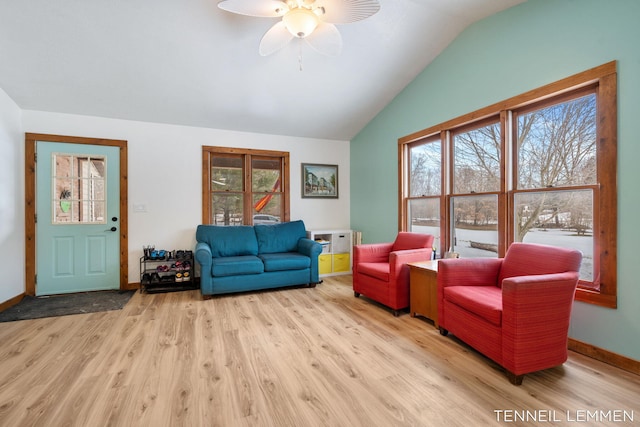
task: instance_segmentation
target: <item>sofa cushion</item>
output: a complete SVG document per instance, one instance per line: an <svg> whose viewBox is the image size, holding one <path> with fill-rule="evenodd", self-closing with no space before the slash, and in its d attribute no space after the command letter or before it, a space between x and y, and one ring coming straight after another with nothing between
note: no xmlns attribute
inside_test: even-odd
<svg viewBox="0 0 640 427"><path fill-rule="evenodd" d="M496 286L449 286L444 288L444 299L480 317L497 326L501 326L502 314L502 292L500 288Z"/></svg>
<svg viewBox="0 0 640 427"><path fill-rule="evenodd" d="M309 268L311 264L311 261L309 257L296 252L291 252L289 253L259 254L259 258L264 262L264 270L268 272L290 270L297 270Z"/></svg>
<svg viewBox="0 0 640 427"><path fill-rule="evenodd" d="M264 265L261 259L255 256L248 256L233 256L229 257L213 258L212 263L211 273L213 277L221 277L239 275L259 274L264 272Z"/></svg>
<svg viewBox="0 0 640 427"><path fill-rule="evenodd" d="M358 273L362 274L376 278L385 282L389 282L390 263L386 262L382 263L367 262L357 264L357 269Z"/></svg>
<svg viewBox="0 0 640 427"><path fill-rule="evenodd" d="M200 225L197 227L196 238L197 241L206 243L210 246L213 258L249 255L258 255L258 246L255 233L252 226L226 226Z"/></svg>
<svg viewBox="0 0 640 427"><path fill-rule="evenodd" d="M258 245L258 254L278 253L291 252L297 251L298 239L306 237L306 231L303 221L299 220L295 221L276 224L256 224L254 227Z"/></svg>

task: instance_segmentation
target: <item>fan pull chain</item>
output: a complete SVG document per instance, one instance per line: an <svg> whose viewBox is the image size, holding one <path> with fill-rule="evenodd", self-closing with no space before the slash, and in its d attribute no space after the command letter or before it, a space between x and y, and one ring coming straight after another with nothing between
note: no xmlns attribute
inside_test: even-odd
<svg viewBox="0 0 640 427"><path fill-rule="evenodd" d="M302 39L300 39L299 44L299 54L298 58L299 66L299 71L302 72L303 70L303 65L302 46Z"/></svg>

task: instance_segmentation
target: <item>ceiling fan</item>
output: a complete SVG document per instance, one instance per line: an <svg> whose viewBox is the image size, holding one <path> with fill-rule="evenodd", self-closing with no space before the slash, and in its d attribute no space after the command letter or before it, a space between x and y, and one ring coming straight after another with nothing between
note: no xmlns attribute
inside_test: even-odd
<svg viewBox="0 0 640 427"><path fill-rule="evenodd" d="M279 50L295 38L304 40L313 48L320 53L331 56L338 56L342 49L342 37L334 24L347 24L368 18L378 12L380 8L379 0L227 0L223 0L217 5L220 9L237 14L258 17L281 18L279 22L272 26L262 37L259 48L259 53L263 56L269 55Z"/></svg>

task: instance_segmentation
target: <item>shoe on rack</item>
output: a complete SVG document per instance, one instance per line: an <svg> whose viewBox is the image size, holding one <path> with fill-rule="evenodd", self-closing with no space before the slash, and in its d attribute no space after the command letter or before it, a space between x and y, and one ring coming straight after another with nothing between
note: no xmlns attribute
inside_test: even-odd
<svg viewBox="0 0 640 427"><path fill-rule="evenodd" d="M183 282L191 281L190 280L190 275L189 271L184 271L183 274Z"/></svg>
<svg viewBox="0 0 640 427"><path fill-rule="evenodd" d="M146 285L150 283L151 281L151 275L147 273L144 273L141 279L141 283L142 285Z"/></svg>
<svg viewBox="0 0 640 427"><path fill-rule="evenodd" d="M181 272L177 272L175 276L175 281L178 282L183 282L183 273Z"/></svg>

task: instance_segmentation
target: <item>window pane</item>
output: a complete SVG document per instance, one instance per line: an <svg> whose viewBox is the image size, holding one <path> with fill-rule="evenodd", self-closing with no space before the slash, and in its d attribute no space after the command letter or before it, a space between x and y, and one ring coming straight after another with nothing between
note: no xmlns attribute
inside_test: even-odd
<svg viewBox="0 0 640 427"><path fill-rule="evenodd" d="M54 158L55 166L55 176L59 178L69 178L74 176L73 167L73 156L60 154L56 154Z"/></svg>
<svg viewBox="0 0 640 427"><path fill-rule="evenodd" d="M106 223L105 211L106 201L106 159L102 157L90 157L83 155L53 154L53 215L53 223L60 223L69 224Z"/></svg>
<svg viewBox="0 0 640 427"><path fill-rule="evenodd" d="M219 157L217 156L212 158L212 167L211 174L212 180L211 187L212 191L243 191L243 160L239 157Z"/></svg>
<svg viewBox="0 0 640 427"><path fill-rule="evenodd" d="M269 224L281 222L281 195L277 193L255 193L253 196L253 224Z"/></svg>
<svg viewBox="0 0 640 427"><path fill-rule="evenodd" d="M441 170L442 164L440 140L410 147L410 168L409 172L410 188L410 197L415 197L437 195L441 195Z"/></svg>
<svg viewBox="0 0 640 427"><path fill-rule="evenodd" d="M515 195L515 227L514 240L577 249L582 252L583 256L580 274L581 280L592 282L594 274L593 255L594 242L593 237L593 192L589 190L577 190L575 191L551 191L532 193L519 193Z"/></svg>
<svg viewBox="0 0 640 427"><path fill-rule="evenodd" d="M518 188L523 189L570 186L594 184L597 182L596 169L596 103L595 93L518 116Z"/></svg>
<svg viewBox="0 0 640 427"><path fill-rule="evenodd" d="M434 245L439 253L440 251L440 198L429 198L427 199L414 199L409 201L409 218L408 231L420 233L430 234L435 236Z"/></svg>
<svg viewBox="0 0 640 427"><path fill-rule="evenodd" d="M452 198L452 233L453 251L459 253L461 257L497 257L498 247L498 195L485 195L483 196L468 196Z"/></svg>
<svg viewBox="0 0 640 427"><path fill-rule="evenodd" d="M252 192L273 192L280 191L281 162L280 159L266 159L254 158L252 161Z"/></svg>
<svg viewBox="0 0 640 427"><path fill-rule="evenodd" d="M497 122L489 125L463 133L455 134L453 139L454 173L454 193L474 193L500 191L500 126Z"/></svg>
<svg viewBox="0 0 640 427"><path fill-rule="evenodd" d="M216 225L243 225L243 197L241 193L213 193L212 210L213 214L212 223Z"/></svg>

